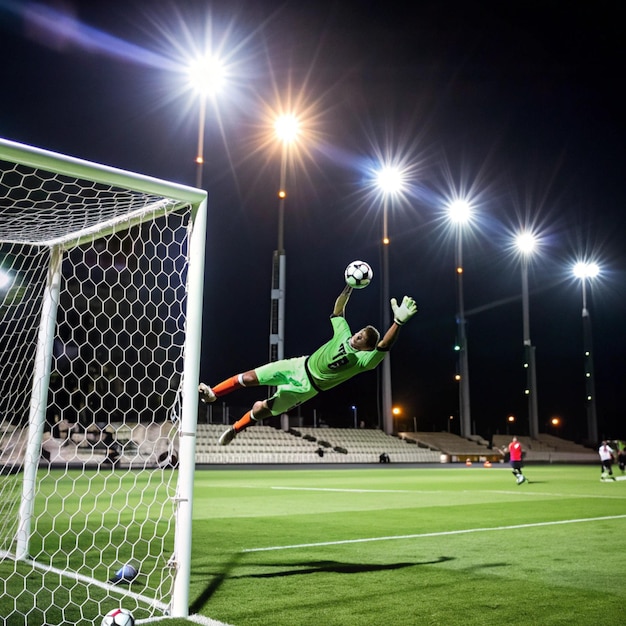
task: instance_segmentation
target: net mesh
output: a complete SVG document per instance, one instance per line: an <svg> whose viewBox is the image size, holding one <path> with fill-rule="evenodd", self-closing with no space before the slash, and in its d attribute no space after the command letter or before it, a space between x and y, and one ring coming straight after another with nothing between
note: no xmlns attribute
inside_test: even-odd
<svg viewBox="0 0 626 626"><path fill-rule="evenodd" d="M169 560L173 552L178 451L178 425L185 331L187 264L191 208L175 200L0 160L0 462L0 614L9 624L99 623L105 613L121 604L140 617L166 611L173 578ZM50 283L55 253L61 257L48 389L41 406L33 408L33 389L41 383L34 374L41 342L42 309ZM32 487L34 510L29 523L27 559L16 558L16 539L24 522L20 509L25 491L23 470L33 433L32 411L45 415L35 483Z"/></svg>

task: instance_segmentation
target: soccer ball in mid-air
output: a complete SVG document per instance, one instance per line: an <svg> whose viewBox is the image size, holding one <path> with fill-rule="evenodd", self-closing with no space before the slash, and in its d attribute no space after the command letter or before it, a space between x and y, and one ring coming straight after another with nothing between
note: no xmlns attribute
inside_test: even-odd
<svg viewBox="0 0 626 626"><path fill-rule="evenodd" d="M134 626L135 622L134 618L131 612L123 608L116 608L107 613L102 620L102 626Z"/></svg>
<svg viewBox="0 0 626 626"><path fill-rule="evenodd" d="M357 260L350 263L346 268L344 274L346 283L351 287L357 289L363 288L369 285L373 277L373 272L369 264L363 261Z"/></svg>

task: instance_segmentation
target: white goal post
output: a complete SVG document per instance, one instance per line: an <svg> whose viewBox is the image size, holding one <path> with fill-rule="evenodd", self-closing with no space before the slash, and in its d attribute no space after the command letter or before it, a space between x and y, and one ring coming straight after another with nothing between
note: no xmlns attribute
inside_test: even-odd
<svg viewBox="0 0 626 626"><path fill-rule="evenodd" d="M184 617L188 615L193 493L204 272L207 195L204 191L0 139L0 616L12 624L98 623L107 611L123 604L140 618L160 614Z"/></svg>

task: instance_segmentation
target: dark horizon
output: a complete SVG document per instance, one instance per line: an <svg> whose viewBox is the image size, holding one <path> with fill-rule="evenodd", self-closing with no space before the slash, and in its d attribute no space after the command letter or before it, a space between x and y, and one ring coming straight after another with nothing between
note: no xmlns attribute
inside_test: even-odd
<svg viewBox="0 0 626 626"><path fill-rule="evenodd" d="M380 272L381 202L366 193L376 156L402 154L411 172L407 193L390 206L390 296L414 295L420 311L403 332L391 355L393 402L403 408L404 419L432 426L422 430L446 430L450 414L457 417L454 245L444 212L447 199L470 194L477 218L464 238L464 272L472 419L481 435L507 431L506 416L515 414L520 434L526 434L527 414L523 360L520 262L511 251L512 233L522 225L535 227L542 236L540 252L529 265L530 335L536 350L540 433L555 415L562 419L561 435L579 441L586 438L586 425L581 286L570 270L578 257L598 260L602 274L586 287L592 324L599 437L625 437L621 391L626 373L625 211L622 149L625 134L617 85L625 50L616 6L602 2L593 6L522 8L501 5L424 2L416 6L322 1L310 6L287 2L153 2L0 3L0 53L5 60L0 115L0 137L183 184L195 185L198 98L181 90L177 56L211 32L211 43L232 55L231 89L207 111L203 184L209 193L209 205L201 377L209 384L266 362L268 354L272 250L276 248L280 154L267 136L266 108L287 97L309 111L309 142L288 172L285 229L287 264L285 355L309 354L330 335L329 317L348 262L363 258L375 268L373 284L353 294L346 313L352 329L370 323L383 330ZM377 423L378 372L363 375L305 404L301 414L333 415L338 425L351 425L353 404L367 424ZM60 9L73 19L45 21L40 7ZM240 407L260 394L246 391L227 400Z"/></svg>

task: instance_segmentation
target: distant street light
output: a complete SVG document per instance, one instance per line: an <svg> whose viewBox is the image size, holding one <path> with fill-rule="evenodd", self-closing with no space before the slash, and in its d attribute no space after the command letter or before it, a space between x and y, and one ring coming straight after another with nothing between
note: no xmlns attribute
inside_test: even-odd
<svg viewBox="0 0 626 626"><path fill-rule="evenodd" d="M528 398L528 414L529 434L531 438L537 438L539 429L538 422L538 409L536 375L536 362L535 347L531 344L530 333L529 310L528 266L530 258L537 248L537 238L530 232L526 231L518 234L515 241L521 260L522 301L523 307L523 333L524 367L527 371L527 380L525 392Z"/></svg>
<svg viewBox="0 0 626 626"><path fill-rule="evenodd" d="M403 412L401 407L397 406L393 406L392 409L392 415L395 420L396 418L396 422L394 425L394 432L396 432L400 430L404 430L404 426L397 421L397 418L401 417Z"/></svg>
<svg viewBox="0 0 626 626"><path fill-rule="evenodd" d="M506 434L508 435L509 433L509 427L515 424L515 416L511 415L510 414L507 418Z"/></svg>
<svg viewBox="0 0 626 626"><path fill-rule="evenodd" d="M383 334L391 324L390 312L389 273L389 246L390 242L388 230L388 218L389 204L394 196L402 191L404 184L404 175L402 170L392 166L384 165L376 172L376 183L383 199L382 259L382 290ZM382 407L383 429L386 434L393 434L394 428L392 410L391 365L389 355L382 362Z"/></svg>
<svg viewBox="0 0 626 626"><path fill-rule="evenodd" d="M587 305L586 282L598 276L600 269L597 263L579 262L574 265L573 271L574 275L581 280L582 292L582 314L583 332L584 366L586 393L586 409L587 417L588 439L590 443L598 443L598 430L595 395L595 389L592 344L591 319Z"/></svg>
<svg viewBox="0 0 626 626"><path fill-rule="evenodd" d="M549 427L550 425L552 431L555 435L559 434L560 429L562 425L562 419L557 416L553 416L549 421Z"/></svg>
<svg viewBox="0 0 626 626"><path fill-rule="evenodd" d="M351 408L353 412L354 428L356 429L358 428L358 424L357 419L358 421L358 412L357 407L356 405L352 405Z"/></svg>
<svg viewBox="0 0 626 626"><path fill-rule="evenodd" d="M207 98L214 98L224 85L225 77L225 71L224 64L216 57L207 55L196 59L188 66L188 77L190 85L199 97L199 115L197 149L196 164L196 187L201 188L202 184L204 161L204 141Z"/></svg>
<svg viewBox="0 0 626 626"><path fill-rule="evenodd" d="M456 253L455 257L456 269L457 293L457 346L459 371L456 378L459 382L459 400L460 434L464 437L469 437L472 433L470 402L469 373L468 352L464 304L463 279L462 230L471 218L472 210L470 205L467 201L459 199L454 201L448 205L448 215L456 230Z"/></svg>
<svg viewBox="0 0 626 626"><path fill-rule="evenodd" d="M289 150L298 137L300 130L300 124L298 118L292 114L278 115L274 122L275 137L281 142L281 152L280 175L278 198L278 239L277 248L273 254L273 262L270 318L269 359L273 362L284 358L285 299L286 293L286 255L284 247L284 229L286 189L287 167L289 160Z"/></svg>

